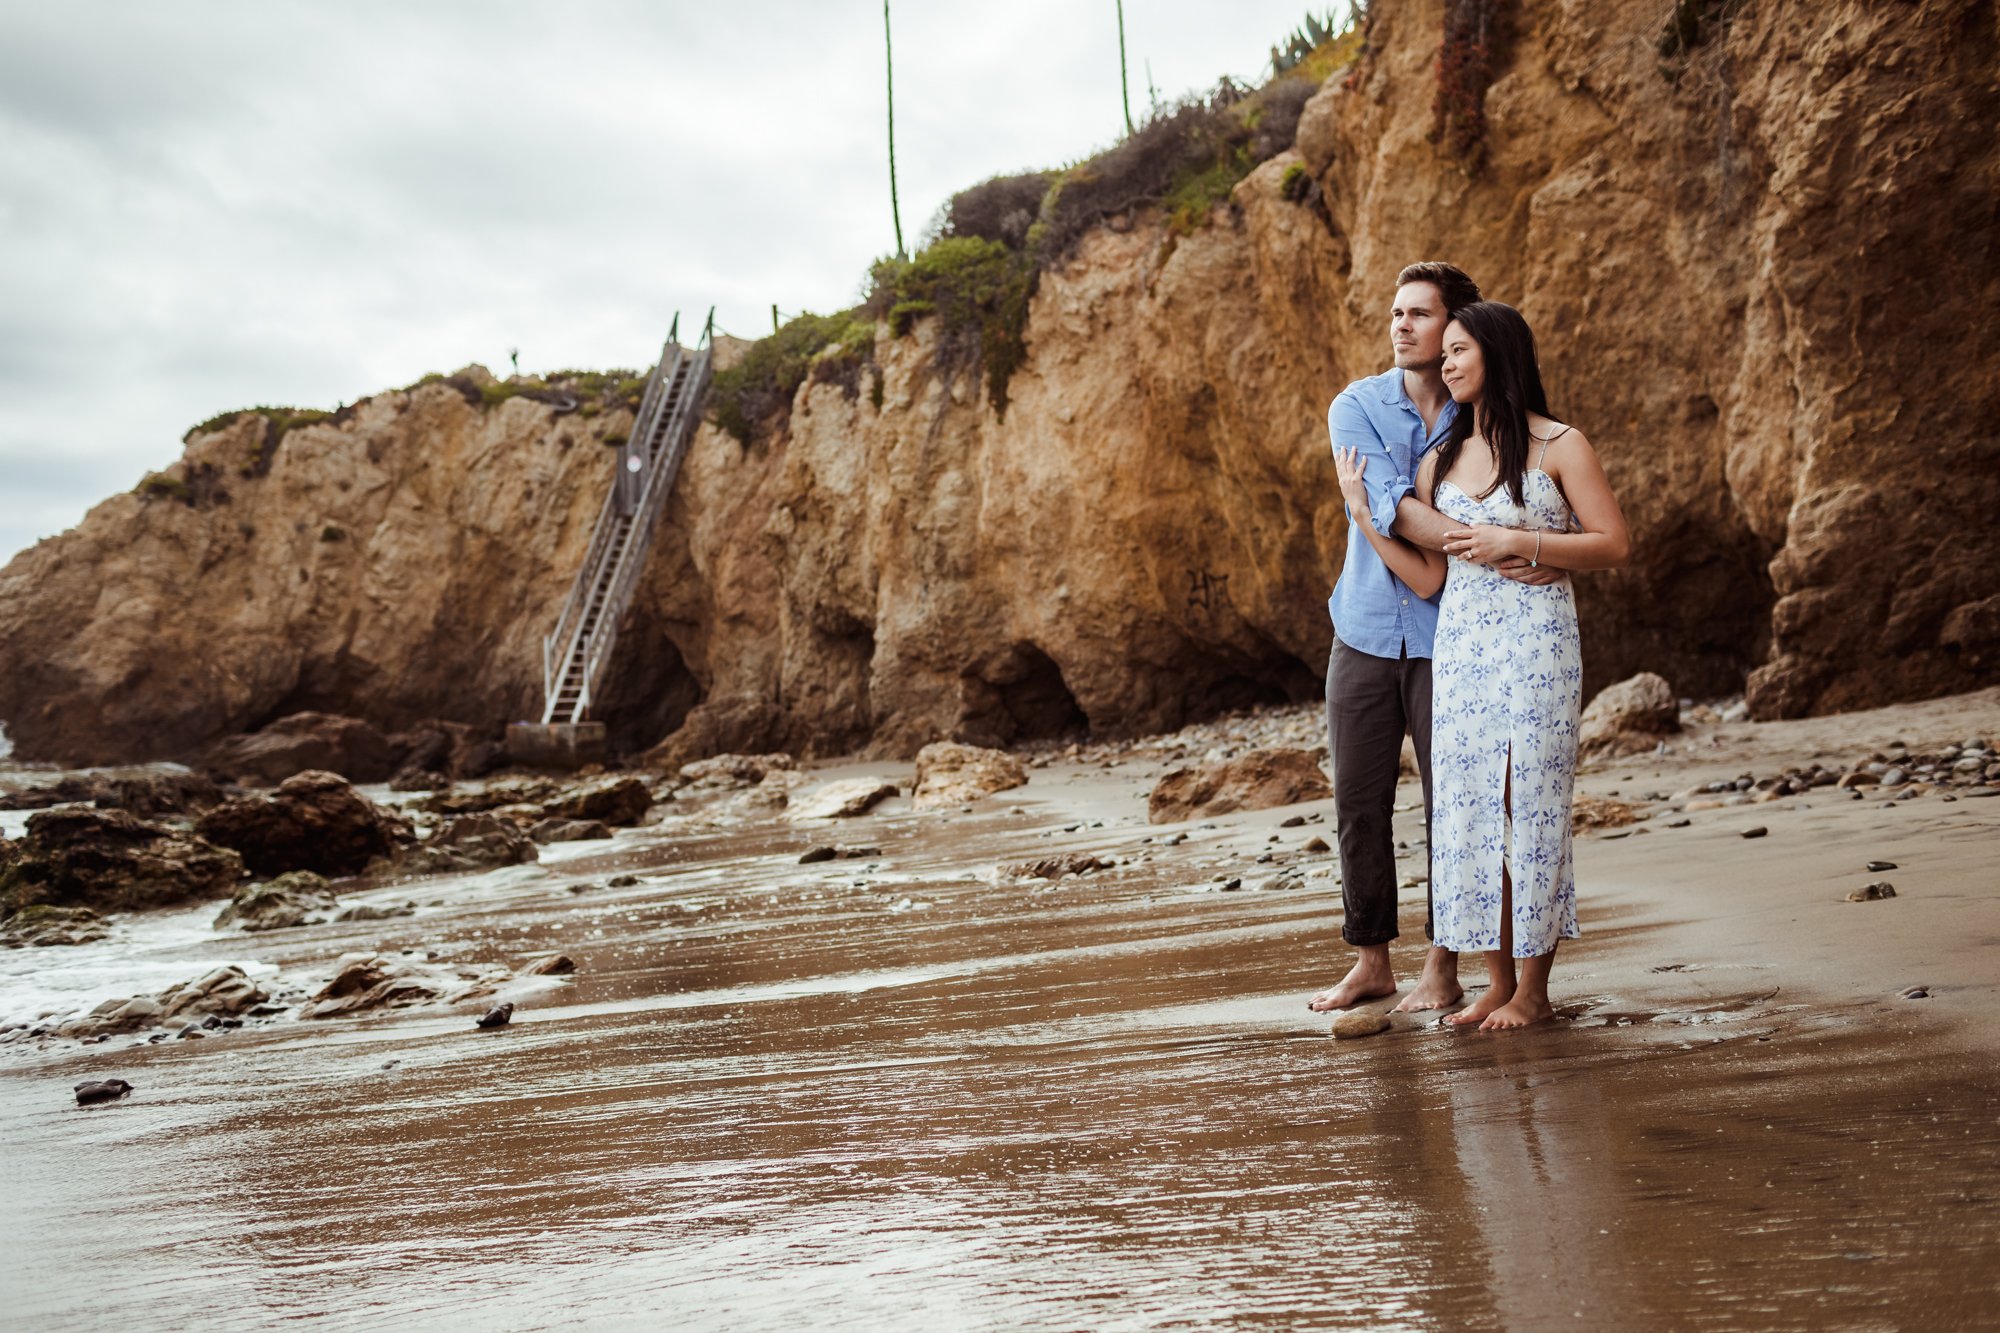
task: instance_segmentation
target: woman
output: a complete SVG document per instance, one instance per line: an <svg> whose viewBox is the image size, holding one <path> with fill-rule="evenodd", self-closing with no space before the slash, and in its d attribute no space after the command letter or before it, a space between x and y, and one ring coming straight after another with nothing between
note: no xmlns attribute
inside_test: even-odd
<svg viewBox="0 0 2000 1333"><path fill-rule="evenodd" d="M1548 981L1559 939L1577 937L1570 818L1581 696L1581 666L1574 598L1569 578L1538 586L1505 579L1491 566L1510 556L1566 571L1620 567L1630 557L1626 522L1585 434L1550 417L1531 332L1518 310L1498 302L1483 302L1460 309L1445 332L1442 378L1460 409L1444 441L1423 460L1416 482L1417 496L1463 526L1447 534L1444 557L1373 531L1355 455L1349 450L1335 460L1342 487L1365 535L1397 575L1423 596L1443 588L1433 663L1433 836L1431 866L1436 945L1460 951L1485 950L1491 983L1478 1000L1446 1021L1490 1031L1523 1027L1552 1017Z"/></svg>

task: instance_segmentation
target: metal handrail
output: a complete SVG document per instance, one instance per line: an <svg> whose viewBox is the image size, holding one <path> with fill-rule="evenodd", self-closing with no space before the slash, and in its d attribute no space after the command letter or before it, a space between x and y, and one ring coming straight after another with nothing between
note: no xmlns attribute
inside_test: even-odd
<svg viewBox="0 0 2000 1333"><path fill-rule="evenodd" d="M603 612L583 647L583 670L575 716L582 717L592 701L598 680L616 642L620 619L641 575L651 539L691 437L695 412L709 381L712 365L712 347L706 332L692 359L686 381L675 396L662 441L664 454L646 474L633 528L627 533L612 570Z"/></svg>
<svg viewBox="0 0 2000 1333"><path fill-rule="evenodd" d="M573 666L581 665L578 696L570 710L570 721L585 715L617 637L618 622L636 586L658 518L691 438L695 415L712 373L712 310L695 352L690 353L670 337L650 375L631 436L619 447L618 468L583 562L553 630L543 641L545 707L543 723L554 722L561 690ZM599 587L606 591L599 616L586 637L582 629L585 613ZM622 540L613 540L621 518L633 519Z"/></svg>
<svg viewBox="0 0 2000 1333"><path fill-rule="evenodd" d="M631 436L619 448L614 477L596 521L591 540L552 631L543 639L544 723L552 721L560 686L578 647L577 639L591 592L600 582L617 527L631 447ZM664 385L670 383L661 373L671 354L677 362L682 350L670 340L649 375L635 420L634 433L640 421L658 418Z"/></svg>

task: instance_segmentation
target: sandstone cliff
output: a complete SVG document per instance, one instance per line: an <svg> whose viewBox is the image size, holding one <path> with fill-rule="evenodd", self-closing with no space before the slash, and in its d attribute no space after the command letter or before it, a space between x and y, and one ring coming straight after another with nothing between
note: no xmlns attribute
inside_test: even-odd
<svg viewBox="0 0 2000 1333"><path fill-rule="evenodd" d="M788 432L750 449L708 426L698 433L629 623L606 712L624 748L850 750L908 753L944 735L995 743L1070 729L1152 730L1239 704L1312 697L1331 635L1323 607L1344 536L1323 430L1326 400L1384 363L1384 306L1402 262L1450 256L1535 323L1555 407L1598 441L1637 538L1631 570L1579 579L1589 689L1649 668L1692 694L1743 688L1760 717L1826 711L1968 688L1991 679L2000 648L1994 362L1981 319L1999 305L1999 25L1991 2L1716 6L1706 38L1661 67L1661 6L1649 0L1521 4L1486 95L1485 163L1473 172L1429 142L1440 5L1375 6L1366 55L1309 103L1294 150L1256 169L1206 228L1180 238L1150 216L1093 234L1069 263L1042 275L1004 421L971 380L941 381L930 321L900 340L878 330L881 404L827 382L801 388ZM520 398L486 410L446 384L379 395L342 421L294 429L257 475L258 418L194 439L171 472L185 495L117 496L0 571L0 712L22 755L93 761L178 753L301 707L356 714L393 728L430 716L491 724L532 714L540 693L540 638L579 558L612 461L594 442L614 426ZM1302 165L1320 199L1288 202L1285 175Z"/></svg>

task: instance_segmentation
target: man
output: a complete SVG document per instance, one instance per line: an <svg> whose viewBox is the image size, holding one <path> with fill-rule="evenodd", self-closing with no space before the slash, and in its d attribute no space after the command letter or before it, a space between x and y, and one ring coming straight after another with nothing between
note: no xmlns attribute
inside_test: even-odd
<svg viewBox="0 0 2000 1333"><path fill-rule="evenodd" d="M1438 609L1395 577L1350 518L1345 564L1329 603L1336 633L1326 683L1328 729L1334 779L1345 918L1341 934L1359 955L1345 978L1309 1002L1315 1012L1337 1010L1397 992L1388 943L1397 937L1397 871L1391 820L1404 734L1414 742L1429 820L1430 800L1431 664ZM1412 494L1419 461L1448 433L1457 409L1441 379L1444 332L1453 312L1481 299L1471 277L1450 263L1424 262L1402 269L1391 311L1392 370L1350 384L1330 405L1329 428L1333 448L1358 448L1375 530L1439 551L1453 523ZM1455 953L1433 946L1414 990L1397 1007L1398 1011L1446 1009L1462 998ZM1514 562L1500 572L1529 582L1547 582L1561 574Z"/></svg>

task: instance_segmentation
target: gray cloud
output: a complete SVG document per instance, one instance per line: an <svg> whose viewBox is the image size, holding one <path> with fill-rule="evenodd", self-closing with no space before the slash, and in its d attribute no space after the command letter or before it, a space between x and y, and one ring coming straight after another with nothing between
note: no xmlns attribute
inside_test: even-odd
<svg viewBox="0 0 2000 1333"><path fill-rule="evenodd" d="M675 308L751 336L769 328L769 310L836 309L857 299L869 262L893 248L883 147L880 8L869 0L778 0L730 5L601 0L570 4L184 0L63 6L0 0L0 458L0 558L76 521L92 503L174 459L186 426L228 408L258 403L330 405L521 346L523 369L634 364L650 359ZM896 8L898 152L904 235L911 242L952 192L998 172L1064 164L1113 141L1119 124L1114 6L1027 0L1008 6L906 0ZM1126 0L1135 108L1144 111L1144 59L1170 94L1257 72L1269 45L1300 19L1299 0Z"/></svg>

